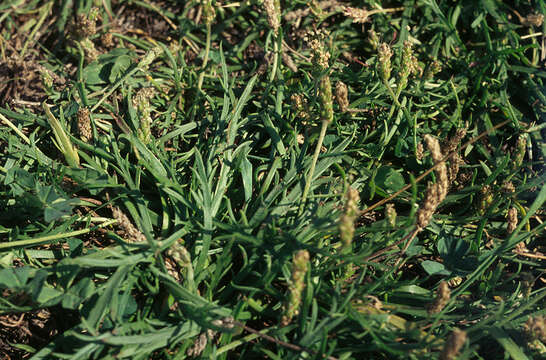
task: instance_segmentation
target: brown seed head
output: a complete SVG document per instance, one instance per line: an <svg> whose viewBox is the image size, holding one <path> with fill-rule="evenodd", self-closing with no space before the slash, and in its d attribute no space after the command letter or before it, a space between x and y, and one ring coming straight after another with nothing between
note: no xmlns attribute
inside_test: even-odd
<svg viewBox="0 0 546 360"><path fill-rule="evenodd" d="M459 171L460 164L465 162L461 159L459 154L455 153L450 158L450 160L448 170L448 180L450 184L455 180Z"/></svg>
<svg viewBox="0 0 546 360"><path fill-rule="evenodd" d="M438 188L437 184L429 184L426 193L425 198L418 211L417 216L417 225L420 230L425 229L432 217L438 205Z"/></svg>
<svg viewBox="0 0 546 360"><path fill-rule="evenodd" d="M280 5L280 0L264 0L264 7L266 12L269 25L276 35L277 34L280 27L281 14Z"/></svg>
<svg viewBox="0 0 546 360"><path fill-rule="evenodd" d="M424 148L422 143L420 142L419 142L416 147L416 156L417 160L421 161L424 157Z"/></svg>
<svg viewBox="0 0 546 360"><path fill-rule="evenodd" d="M446 155L456 150L462 140L465 136L467 132L467 128L461 128L456 130L455 134L447 141L443 147L443 151Z"/></svg>
<svg viewBox="0 0 546 360"><path fill-rule="evenodd" d="M546 316L538 316L534 317L530 317L523 326L523 328L529 338L533 339L537 339L545 343L546 343Z"/></svg>
<svg viewBox="0 0 546 360"><path fill-rule="evenodd" d="M390 203L388 204L386 204L385 211L385 216L387 220L390 227L395 227L396 225L396 221L397 213L394 204Z"/></svg>
<svg viewBox="0 0 546 360"><path fill-rule="evenodd" d="M349 107L348 94L348 88L346 84L341 81L337 81L335 91L336 97L336 101L338 104L342 112L346 112L347 111Z"/></svg>
<svg viewBox="0 0 546 360"><path fill-rule="evenodd" d="M76 35L81 38L86 38L95 34L96 32L96 25L95 20L91 19L87 14L78 14L77 16L75 28Z"/></svg>
<svg viewBox="0 0 546 360"><path fill-rule="evenodd" d="M292 94L291 99L296 115L302 119L307 119L310 117L308 105L307 100L302 94Z"/></svg>
<svg viewBox="0 0 546 360"><path fill-rule="evenodd" d="M85 142L89 142L92 138L92 130L91 125L90 114L89 109L85 107L81 107L77 112L77 121L79 134L81 139Z"/></svg>
<svg viewBox="0 0 546 360"><path fill-rule="evenodd" d="M122 230L124 230L126 236L125 237L127 241L132 243L135 242L145 242L146 238L132 223L129 219L127 215L117 207L110 205L110 208L113 214L114 219L118 220L118 224Z"/></svg>
<svg viewBox="0 0 546 360"><path fill-rule="evenodd" d="M523 25L529 27L533 26L535 27L539 27L543 24L544 20L544 15L542 14L531 14L529 15L523 19L522 24Z"/></svg>
<svg viewBox="0 0 546 360"><path fill-rule="evenodd" d="M515 230L518 224L518 219L517 215L518 213L517 208L513 207L508 210L507 217L507 233L510 234Z"/></svg>
<svg viewBox="0 0 546 360"><path fill-rule="evenodd" d="M344 15L353 19L353 23L363 23L367 22L368 19L370 14L366 9L355 8L351 7L345 7L344 10Z"/></svg>
<svg viewBox="0 0 546 360"><path fill-rule="evenodd" d="M283 51L282 54L282 58L284 65L288 68L293 72L295 73L298 72L298 68L297 66L290 55L285 51Z"/></svg>
<svg viewBox="0 0 546 360"><path fill-rule="evenodd" d="M309 33L304 38L311 50L312 56L312 61L315 66L321 71L328 69L329 65L330 54L325 46L324 41L329 37L329 31L325 30L318 29Z"/></svg>
<svg viewBox="0 0 546 360"><path fill-rule="evenodd" d="M436 206L440 204L445 198L447 194L449 187L449 180L447 174L447 169L446 165L444 161L442 161L444 156L440 149L440 145L437 139L427 134L423 137L425 141L433 159L434 163L439 165L435 168L435 173L438 178L437 187L438 185L438 197Z"/></svg>
<svg viewBox="0 0 546 360"><path fill-rule="evenodd" d="M440 282L437 292L435 300L427 307L427 312L430 314L434 314L438 313L443 310L443 309L447 304L450 298L451 293L447 282L444 281Z"/></svg>
<svg viewBox="0 0 546 360"><path fill-rule="evenodd" d="M452 332L448 338L440 355L440 360L454 360L463 346L466 341L466 337L467 337L465 332L456 328L454 328Z"/></svg>
<svg viewBox="0 0 546 360"><path fill-rule="evenodd" d="M110 48L114 47L115 45L113 38L113 36L111 32L105 32L101 37L101 42L104 47L109 49Z"/></svg>
<svg viewBox="0 0 546 360"><path fill-rule="evenodd" d="M506 193L510 194L515 192L515 188L514 184L510 181L507 181L503 183L501 190Z"/></svg>

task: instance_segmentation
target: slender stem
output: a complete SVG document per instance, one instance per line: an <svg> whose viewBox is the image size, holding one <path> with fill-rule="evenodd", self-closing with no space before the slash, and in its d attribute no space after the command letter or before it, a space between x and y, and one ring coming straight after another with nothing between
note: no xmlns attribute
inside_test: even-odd
<svg viewBox="0 0 546 360"><path fill-rule="evenodd" d="M202 71L199 77L198 84L198 90L201 91L205 73L205 69L207 65L209 56L211 41L211 24L207 22L206 27L206 45L203 63L202 67Z"/></svg>
<svg viewBox="0 0 546 360"><path fill-rule="evenodd" d="M270 82L274 81L278 65L279 55L280 50L281 52L282 46L280 46L281 38L279 35L275 35L274 50L273 66L270 78Z"/></svg>
<svg viewBox="0 0 546 360"><path fill-rule="evenodd" d="M0 250L12 248L22 246L33 246L56 240L71 237L88 233L97 229L102 228L108 226L117 222L119 220L113 219L96 226L85 229L75 231L71 232L51 235L32 239L23 240L8 242L4 242L0 243Z"/></svg>
<svg viewBox="0 0 546 360"><path fill-rule="evenodd" d="M1 120L9 127L20 137L28 144L30 145L30 139L9 120L4 115L0 114L0 120Z"/></svg>
<svg viewBox="0 0 546 360"><path fill-rule="evenodd" d="M320 152L329 122L330 121L324 120L322 122L321 129L318 141L316 146L311 165L306 181L305 187L303 192L299 211L299 215L301 215L310 189L311 184L314 174L316 165Z"/></svg>

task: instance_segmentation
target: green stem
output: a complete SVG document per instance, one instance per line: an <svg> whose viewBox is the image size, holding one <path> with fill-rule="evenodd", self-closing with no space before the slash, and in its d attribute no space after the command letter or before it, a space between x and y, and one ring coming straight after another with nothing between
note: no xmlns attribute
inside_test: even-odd
<svg viewBox="0 0 546 360"><path fill-rule="evenodd" d="M270 82L274 81L278 65L279 55L280 51L282 48L282 46L280 46L281 38L279 35L275 35L274 50L273 66L270 78Z"/></svg>
<svg viewBox="0 0 546 360"><path fill-rule="evenodd" d="M206 45L203 63L202 67L202 71L199 77L198 84L198 90L201 91L205 73L205 69L207 65L210 50L211 40L211 25L209 22L206 26Z"/></svg>
<svg viewBox="0 0 546 360"><path fill-rule="evenodd" d="M329 122L328 120L323 120L321 125L321 129L318 141L316 146L311 165L306 181L306 182L300 205L299 214L300 215L302 214L309 191L314 174L316 165L320 152Z"/></svg>
<svg viewBox="0 0 546 360"><path fill-rule="evenodd" d="M4 115L0 114L0 120L1 120L9 127L20 137L28 144L30 145L30 139L9 120Z"/></svg>
<svg viewBox="0 0 546 360"><path fill-rule="evenodd" d="M8 242L4 242L0 243L0 250L15 248L16 247L41 245L41 244L65 238L72 237L88 233L95 230L108 226L117 222L117 220L113 219L99 225L85 229L75 231L66 233L58 234L51 235L33 239L23 240Z"/></svg>

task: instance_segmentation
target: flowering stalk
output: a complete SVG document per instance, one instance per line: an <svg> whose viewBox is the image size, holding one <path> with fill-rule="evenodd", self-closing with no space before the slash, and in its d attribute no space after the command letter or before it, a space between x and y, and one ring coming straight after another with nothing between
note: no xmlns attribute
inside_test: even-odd
<svg viewBox="0 0 546 360"><path fill-rule="evenodd" d="M321 128L319 137L316 146L311 165L306 181L298 214L302 214L309 191L322 145L328 125L333 121L333 100L331 80L327 72L329 65L330 54L324 45L324 40L328 37L328 32L318 30L310 34L310 38L306 38L312 53L312 60L316 73L320 73L320 77L318 81L318 96L320 108L320 112Z"/></svg>
<svg viewBox="0 0 546 360"><path fill-rule="evenodd" d="M338 227L340 232L340 236L342 243L342 249L346 251L350 250L355 230L355 226L354 224L357 218L359 213L358 204L359 198L359 194L357 190L350 187L345 194L346 200L344 211L340 218Z"/></svg>
<svg viewBox="0 0 546 360"><path fill-rule="evenodd" d="M278 65L279 54L282 49L282 40L279 34L279 30L281 23L281 17L280 0L264 0L264 7L267 17L269 26L273 32L275 40L274 43L274 54L272 71L269 80L273 81L275 77Z"/></svg>
<svg viewBox="0 0 546 360"><path fill-rule="evenodd" d="M321 106L321 111L320 115L321 119L321 128L319 137L316 145L315 150L303 193L299 213L302 213L305 202L308 195L318 159L328 125L333 121L333 104L331 82L328 75L324 75L320 80L319 85L319 99Z"/></svg>
<svg viewBox="0 0 546 360"><path fill-rule="evenodd" d="M205 0L203 5L204 19L206 26L206 44L204 57L202 67L202 71L199 77L198 82L198 90L201 91L205 73L205 69L207 65L210 51L211 41L211 25L215 17L215 11L212 5L211 0Z"/></svg>
<svg viewBox="0 0 546 360"><path fill-rule="evenodd" d="M195 291L194 272L193 267L191 261L190 255L186 248L183 245L181 241L177 241L167 251L167 253L176 263L184 273L188 283L188 287L190 291Z"/></svg>
<svg viewBox="0 0 546 360"><path fill-rule="evenodd" d="M293 257L291 281L289 287L289 298L281 323L284 326L288 325L291 321L293 317L298 315L302 297L303 290L305 289L305 277L309 263L309 253L305 250L300 250Z"/></svg>
<svg viewBox="0 0 546 360"><path fill-rule="evenodd" d="M139 116L140 122L140 127L138 130L138 136L141 141L145 144L150 143L151 139L151 126L152 122L150 104L149 100L154 96L154 89L150 87L148 88L143 88L138 91L133 99L133 107L135 107Z"/></svg>

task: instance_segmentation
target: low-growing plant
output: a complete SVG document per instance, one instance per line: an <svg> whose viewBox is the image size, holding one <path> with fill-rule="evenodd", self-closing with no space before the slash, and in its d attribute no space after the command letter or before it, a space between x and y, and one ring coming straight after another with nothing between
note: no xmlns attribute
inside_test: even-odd
<svg viewBox="0 0 546 360"><path fill-rule="evenodd" d="M0 3L0 146L3 155L0 162L0 352L6 358L57 359L311 358L316 359L523 359L544 357L544 241L546 188L544 171L546 112L544 54L546 2L515 1L511 3L422 0L395 2L277 1L216 2L99 1L42 1Z"/></svg>

